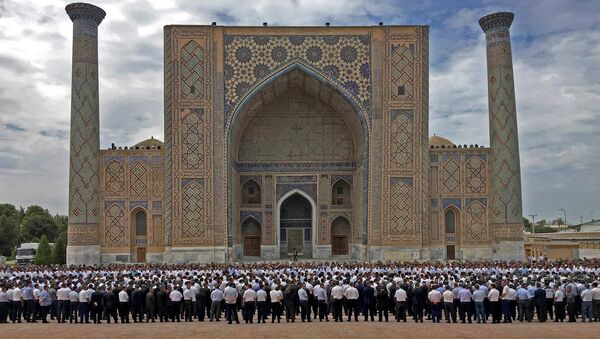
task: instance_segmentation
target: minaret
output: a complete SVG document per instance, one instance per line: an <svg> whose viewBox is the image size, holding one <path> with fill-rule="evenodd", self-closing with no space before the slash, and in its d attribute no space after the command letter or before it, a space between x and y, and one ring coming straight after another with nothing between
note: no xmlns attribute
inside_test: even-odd
<svg viewBox="0 0 600 339"><path fill-rule="evenodd" d="M107 14L102 9L93 5L84 3L74 3L66 6L66 11L73 23L72 83L71 98L70 159L69 188L69 210L68 231L67 264L100 264L99 222L101 213L99 195L99 122L98 69L98 42L97 38L98 26Z"/></svg>
<svg viewBox="0 0 600 339"><path fill-rule="evenodd" d="M511 46L509 29L514 17L514 13L500 12L481 17L479 23L486 36L488 83L489 117L491 157L489 164L492 178L492 198L490 210L491 229L491 236L494 241L494 259L504 260L521 259L524 255L523 250L521 182L514 81Z"/></svg>

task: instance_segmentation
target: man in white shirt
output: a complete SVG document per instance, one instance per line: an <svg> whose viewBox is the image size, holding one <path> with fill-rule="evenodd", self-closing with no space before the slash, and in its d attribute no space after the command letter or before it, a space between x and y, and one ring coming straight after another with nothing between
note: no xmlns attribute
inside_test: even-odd
<svg viewBox="0 0 600 339"><path fill-rule="evenodd" d="M12 293L13 302L12 317L12 322L15 323L15 322L19 323L23 322L21 321L23 306L23 302L21 290L18 286L19 285L15 285L15 286Z"/></svg>
<svg viewBox="0 0 600 339"><path fill-rule="evenodd" d="M221 311L221 306L223 299L223 292L221 289L217 288L212 291L210 295L211 301L211 306L210 321L212 322L213 320L220 321Z"/></svg>
<svg viewBox="0 0 600 339"><path fill-rule="evenodd" d="M246 289L243 294L242 299L243 297L243 317L246 323L253 323L254 312L256 303L257 293L252 289L252 285L250 283L246 285ZM260 323L260 317L258 321Z"/></svg>
<svg viewBox="0 0 600 339"><path fill-rule="evenodd" d="M183 295L182 294L178 289L179 286L175 286L169 295L169 299L171 300L172 309L171 316L171 322L176 322L174 321L180 322L180 316L181 300L183 299Z"/></svg>
<svg viewBox="0 0 600 339"><path fill-rule="evenodd" d="M582 303L581 310L582 322L586 322L586 317L588 318L588 322L592 322L592 307L593 295L593 291L589 284L585 284L585 288L581 293L581 297Z"/></svg>
<svg viewBox="0 0 600 339"><path fill-rule="evenodd" d="M500 307L499 301L500 293L496 288L496 284L492 284L488 294L488 298L490 302L491 307L492 319L492 323L500 323L501 312Z"/></svg>
<svg viewBox="0 0 600 339"><path fill-rule="evenodd" d="M452 323L457 323L457 314L456 309L454 303L454 294L450 286L447 285L445 290L442 295L445 318L447 323L454 322Z"/></svg>
<svg viewBox="0 0 600 339"><path fill-rule="evenodd" d="M79 305L78 307L79 299L79 294L77 291L75 286L71 286L73 287L69 293L69 319L71 324L73 322L78 323L78 313Z"/></svg>
<svg viewBox="0 0 600 339"><path fill-rule="evenodd" d="M431 290L428 294L428 299L431 305L431 314L432 320L435 324L440 322L441 315L441 311L440 306L442 298L442 294L435 288L438 286L433 285Z"/></svg>
<svg viewBox="0 0 600 339"><path fill-rule="evenodd" d="M71 292L70 288L66 287L61 284L61 286L56 292L58 303L58 323L65 323L68 316L69 308L69 293Z"/></svg>
<svg viewBox="0 0 600 339"><path fill-rule="evenodd" d="M563 322L563 321L565 317L565 295L561 288L560 289L560 285L556 285L554 289L554 303L555 317L554 322Z"/></svg>
<svg viewBox="0 0 600 339"><path fill-rule="evenodd" d="M341 322L343 321L342 316L342 308L344 293L343 287L338 284L335 282L333 282L334 286L331 291L331 295L333 304L333 311L334 321L337 322Z"/></svg>
<svg viewBox="0 0 600 339"><path fill-rule="evenodd" d="M267 294L266 292L261 285L256 293L257 306L258 314L258 320L259 324L260 322L265 323L268 311L267 306Z"/></svg>
<svg viewBox="0 0 600 339"><path fill-rule="evenodd" d="M401 319L404 322L406 322L406 313L407 295L406 291L402 288L400 284L398 284L397 288L394 295L395 307L395 316L398 323ZM450 293L452 294L451 290Z"/></svg>
<svg viewBox="0 0 600 339"><path fill-rule="evenodd" d="M301 287L297 292L299 300L300 305L301 317L302 322L305 322L306 318L310 323L311 321L310 317L309 300L309 293L305 283L302 283Z"/></svg>
<svg viewBox="0 0 600 339"><path fill-rule="evenodd" d="M189 281L185 283L186 287L183 292L184 306L184 321L187 322L193 322L193 306L192 297L191 282Z"/></svg>
<svg viewBox="0 0 600 339"><path fill-rule="evenodd" d="M272 321L270 322L274 323L275 319L276 317L278 322L279 323L281 319L281 312L282 306L283 294L281 290L281 286L275 286L277 287L270 292L271 303Z"/></svg>
<svg viewBox="0 0 600 339"><path fill-rule="evenodd" d="M122 286L122 290L118 293L119 305L118 309L120 318L121 319L121 323L129 323L129 296L128 294L125 286Z"/></svg>
<svg viewBox="0 0 600 339"><path fill-rule="evenodd" d="M355 285L356 284L352 283L347 288L344 293L346 300L348 312L348 320L350 323L353 312L354 314L355 322L359 321L358 320L358 313L356 307L357 301L359 297L359 293L357 289L356 290Z"/></svg>
<svg viewBox="0 0 600 339"><path fill-rule="evenodd" d="M236 308L236 304L238 296L238 293L233 283L230 283L225 289L223 293L225 302L225 315L229 325L233 323L231 322L235 319L236 323L239 324L239 320Z"/></svg>
<svg viewBox="0 0 600 339"><path fill-rule="evenodd" d="M85 290L82 286L79 291L79 319L80 323L83 323L85 319L85 323L89 323L89 301L90 299L87 290Z"/></svg>
<svg viewBox="0 0 600 339"><path fill-rule="evenodd" d="M592 283L592 305L594 321L596 322L600 321L600 289L599 284L597 281Z"/></svg>

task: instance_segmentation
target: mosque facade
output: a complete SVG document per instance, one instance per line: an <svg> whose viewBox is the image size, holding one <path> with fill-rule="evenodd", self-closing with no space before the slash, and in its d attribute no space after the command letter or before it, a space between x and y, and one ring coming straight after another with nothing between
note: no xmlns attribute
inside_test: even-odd
<svg viewBox="0 0 600 339"><path fill-rule="evenodd" d="M106 13L92 4L74 3L65 8L73 23L73 42L68 239L67 256L68 264L92 264L122 262L234 262L290 259L295 255L306 260L511 260L524 258L519 152L510 35L513 13L493 13L478 21L486 36L490 147L457 144L438 136L429 137L429 26L294 27L244 27L209 25L176 25L164 26L164 142L151 138L130 147L99 148L98 29Z"/></svg>

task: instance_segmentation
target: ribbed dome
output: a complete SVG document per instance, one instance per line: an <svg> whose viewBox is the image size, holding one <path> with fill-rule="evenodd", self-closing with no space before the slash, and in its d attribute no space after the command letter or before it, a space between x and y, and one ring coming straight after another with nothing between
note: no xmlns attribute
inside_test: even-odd
<svg viewBox="0 0 600 339"><path fill-rule="evenodd" d="M429 138L429 145L432 146L437 146L452 147L454 144L449 140L445 138L435 135Z"/></svg>
<svg viewBox="0 0 600 339"><path fill-rule="evenodd" d="M163 146L163 142L157 139L154 139L152 136L151 138L138 143L132 147L146 148L149 147L151 148L154 147Z"/></svg>

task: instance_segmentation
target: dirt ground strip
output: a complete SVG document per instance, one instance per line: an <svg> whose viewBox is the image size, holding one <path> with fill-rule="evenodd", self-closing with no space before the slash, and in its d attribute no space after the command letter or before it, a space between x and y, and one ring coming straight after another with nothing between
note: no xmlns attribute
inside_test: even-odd
<svg viewBox="0 0 600 339"><path fill-rule="evenodd" d="M45 324L0 324L0 333L2 338L12 339L17 338L164 338L244 338L375 338L471 338L493 337L502 338L600 338L600 323L557 323L469 324L435 324L428 322L422 324L389 322L385 323L373 322L346 322L342 323L328 322L264 324L234 324L230 325L222 321L218 323L213 322L128 324L59 324L55 323Z"/></svg>

